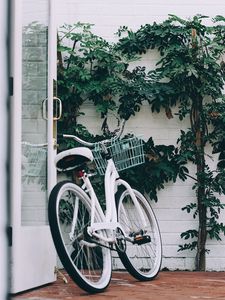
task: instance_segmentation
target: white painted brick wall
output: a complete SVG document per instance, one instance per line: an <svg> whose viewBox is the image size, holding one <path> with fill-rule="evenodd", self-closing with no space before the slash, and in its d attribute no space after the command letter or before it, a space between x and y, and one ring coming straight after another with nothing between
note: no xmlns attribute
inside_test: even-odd
<svg viewBox="0 0 225 300"><path fill-rule="evenodd" d="M116 41L116 37L114 34L120 26L125 25L134 30L147 23L160 22L168 18L168 14L174 14L184 18L188 18L196 14L201 14L213 17L218 14L223 14L225 11L225 4L224 0L151 0L85 0L57 0L57 25L59 26L65 23L85 22L95 24L93 31L109 41ZM178 180L175 184L171 183L167 184L165 189L160 191L158 195L159 200L158 203L151 203L158 218L162 234L163 246L163 262L162 266L172 270L178 269L183 270L192 270L194 267L194 252L177 252L179 244L183 242L180 238L180 233L188 229L197 227L197 222L192 220L192 216L180 210L182 207L191 202L195 201L195 196L192 190L192 181L189 179L184 183ZM181 122L175 118L168 120L164 114L152 114L149 106L145 105L137 116L128 121L126 130L144 134L144 139L152 136L156 144L172 144L176 142L180 129L184 129L188 126L188 122ZM225 238L220 242L212 241L208 241L208 247L211 251L207 258L207 270L225 270ZM97 114L90 105L86 105L83 110L87 113L83 120L90 130L96 133L100 131L100 126ZM149 51L142 59L142 64L149 69L153 66L157 58L157 54L153 51ZM221 213L221 221L225 222L225 213Z"/></svg>

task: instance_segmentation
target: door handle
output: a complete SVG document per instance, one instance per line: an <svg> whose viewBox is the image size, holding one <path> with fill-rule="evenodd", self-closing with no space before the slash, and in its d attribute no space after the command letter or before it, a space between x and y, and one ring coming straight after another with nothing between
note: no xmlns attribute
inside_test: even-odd
<svg viewBox="0 0 225 300"><path fill-rule="evenodd" d="M47 104L48 98L45 98L42 102L42 117L44 120L48 120L47 113Z"/></svg>
<svg viewBox="0 0 225 300"><path fill-rule="evenodd" d="M60 119L62 115L62 100L57 97L53 97L53 120L55 121ZM48 103L48 98L45 98L42 102L42 115L43 119L48 120L48 111L47 106L48 108L47 101Z"/></svg>
<svg viewBox="0 0 225 300"><path fill-rule="evenodd" d="M62 114L62 102L60 98L54 96L53 99L53 109L54 113L53 120L59 120L61 118Z"/></svg>

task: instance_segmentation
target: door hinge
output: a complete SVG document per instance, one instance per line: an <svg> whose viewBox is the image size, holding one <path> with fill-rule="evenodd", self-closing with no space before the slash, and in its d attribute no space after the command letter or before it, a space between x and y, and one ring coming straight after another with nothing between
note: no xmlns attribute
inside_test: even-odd
<svg viewBox="0 0 225 300"><path fill-rule="evenodd" d="M13 77L9 77L9 95L12 96L13 96L14 88L14 84Z"/></svg>
<svg viewBox="0 0 225 300"><path fill-rule="evenodd" d="M8 226L7 229L8 244L9 247L13 246L12 245L12 226Z"/></svg>

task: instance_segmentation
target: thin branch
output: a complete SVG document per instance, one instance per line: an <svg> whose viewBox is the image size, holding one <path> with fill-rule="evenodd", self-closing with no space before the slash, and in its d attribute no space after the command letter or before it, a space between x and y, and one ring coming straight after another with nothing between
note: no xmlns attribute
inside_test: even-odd
<svg viewBox="0 0 225 300"><path fill-rule="evenodd" d="M198 180L190 175L186 173L185 174L186 176L192 179L197 182Z"/></svg>
<svg viewBox="0 0 225 300"><path fill-rule="evenodd" d="M71 61L72 53L71 52L69 59L68 60L67 69L68 71ZM73 53L75 48L77 41L78 43L78 40L74 40L73 47L72 46L72 51Z"/></svg>
<svg viewBox="0 0 225 300"><path fill-rule="evenodd" d="M60 42L73 31L76 27L76 25L73 27L62 36L59 40Z"/></svg>

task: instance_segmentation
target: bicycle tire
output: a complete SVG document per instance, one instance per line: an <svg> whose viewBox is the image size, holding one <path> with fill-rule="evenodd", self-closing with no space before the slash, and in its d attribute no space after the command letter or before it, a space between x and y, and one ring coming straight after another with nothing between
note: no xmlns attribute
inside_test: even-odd
<svg viewBox="0 0 225 300"><path fill-rule="evenodd" d="M118 214L118 221L122 227L126 236L130 237L135 232L146 231L146 235L150 236L150 241L142 244L133 244L132 242L126 241L126 251L124 252L118 251L118 254L123 264L129 273L135 278L141 281L153 280L158 274L161 268L162 254L162 246L161 237L157 220L153 211L150 205L144 196L136 190L133 190L136 197L141 207L147 224L147 228L142 228L140 215L138 217L138 211L135 207L128 190L122 189L117 192L116 199Z"/></svg>
<svg viewBox="0 0 225 300"><path fill-rule="evenodd" d="M111 263L111 254L110 249L98 245L93 242L87 232L87 227L90 223L91 200L88 196L80 187L73 183L68 181L64 181L57 184L53 189L50 195L48 211L50 228L56 250L63 266L75 283L84 290L90 293L96 293L101 292L106 289L111 279L112 266ZM73 238L69 236L71 230L73 215L75 215L75 226ZM96 208L95 221L102 221L99 213Z"/></svg>

